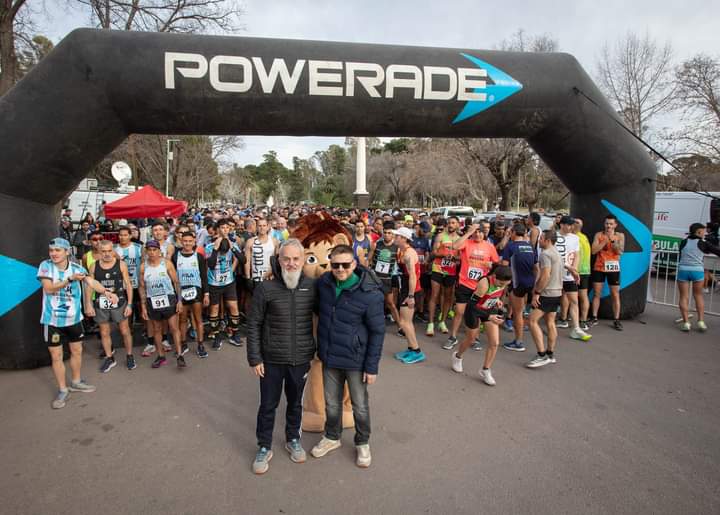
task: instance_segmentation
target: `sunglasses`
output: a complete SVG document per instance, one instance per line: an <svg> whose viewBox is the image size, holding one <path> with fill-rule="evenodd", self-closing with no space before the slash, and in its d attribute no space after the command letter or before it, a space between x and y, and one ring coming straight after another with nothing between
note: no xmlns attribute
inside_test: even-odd
<svg viewBox="0 0 720 515"><path fill-rule="evenodd" d="M341 268L341 267L346 270L350 269L350 266L351 268L353 262L352 261L350 262L332 262L331 264L331 268L335 270L337 270Z"/></svg>

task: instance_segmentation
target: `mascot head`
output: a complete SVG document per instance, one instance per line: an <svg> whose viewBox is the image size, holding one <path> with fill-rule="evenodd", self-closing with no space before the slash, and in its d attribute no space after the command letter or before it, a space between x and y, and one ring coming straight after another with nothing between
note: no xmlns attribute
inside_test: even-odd
<svg viewBox="0 0 720 515"><path fill-rule="evenodd" d="M350 233L337 221L332 218L327 212L309 214L299 219L296 227L293 233L293 237L299 239L305 248L305 263L303 269L304 276L316 278L329 270L329 253L336 246L342 244L350 245L352 240Z"/></svg>

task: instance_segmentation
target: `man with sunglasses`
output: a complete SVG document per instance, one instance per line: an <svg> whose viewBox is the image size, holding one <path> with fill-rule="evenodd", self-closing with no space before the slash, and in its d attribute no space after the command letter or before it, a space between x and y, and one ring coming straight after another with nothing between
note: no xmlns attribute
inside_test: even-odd
<svg viewBox="0 0 720 515"><path fill-rule="evenodd" d="M100 231L91 231L89 239L91 246L91 248L82 256L81 263L83 267L87 270L97 261L101 258L100 243L103 239L103 237Z"/></svg>
<svg viewBox="0 0 720 515"><path fill-rule="evenodd" d="M369 443L370 428L369 404L367 387L375 382L378 372L385 331L382 284L368 269L356 263L352 247L338 244L330 253L331 272L323 274L317 281L319 314L317 335L319 359L323 362L323 382L326 405L325 435L310 453L318 459L341 446L342 420L342 401L344 386L347 381L352 404L355 426L356 466L364 468L369 467L371 462Z"/></svg>

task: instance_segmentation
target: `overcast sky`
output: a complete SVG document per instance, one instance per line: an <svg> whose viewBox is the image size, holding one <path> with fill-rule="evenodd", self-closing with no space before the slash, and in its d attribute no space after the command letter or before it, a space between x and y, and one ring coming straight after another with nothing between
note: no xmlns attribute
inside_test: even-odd
<svg viewBox="0 0 720 515"><path fill-rule="evenodd" d="M590 74L594 75L598 54L605 42L613 42L629 31L648 34L661 41L670 40L675 50L676 59L680 60L701 52L717 55L720 51L718 24L720 20L720 0L685 0L681 2L664 0L577 0L570 2L544 2L523 0L494 4L477 0L366 0L362 2L350 0L245 0L244 30L241 36L269 37L479 49L492 48L521 28L529 35L551 34L559 43L560 50L573 54ZM241 165L260 162L263 154L272 149L276 150L284 164L291 165L293 155L305 158L333 143L343 144L345 138L245 137L245 148L235 154L234 160ZM52 18L42 29L56 43L73 28L88 25L88 19L84 14L61 11L58 6L66 6L65 0L49 0L46 4Z"/></svg>

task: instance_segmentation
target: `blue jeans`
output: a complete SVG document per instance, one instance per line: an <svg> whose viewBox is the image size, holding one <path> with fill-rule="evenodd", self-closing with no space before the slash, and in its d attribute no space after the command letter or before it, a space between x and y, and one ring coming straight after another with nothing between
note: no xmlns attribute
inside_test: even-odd
<svg viewBox="0 0 720 515"><path fill-rule="evenodd" d="M342 403L345 381L348 384L352 406L355 426L355 435L354 439L355 445L363 445L368 443L370 434L369 398L367 388L367 384L363 382L363 372L356 370L345 370L323 367L324 397L325 397L326 413L325 436L333 440L340 440L342 432Z"/></svg>

